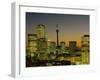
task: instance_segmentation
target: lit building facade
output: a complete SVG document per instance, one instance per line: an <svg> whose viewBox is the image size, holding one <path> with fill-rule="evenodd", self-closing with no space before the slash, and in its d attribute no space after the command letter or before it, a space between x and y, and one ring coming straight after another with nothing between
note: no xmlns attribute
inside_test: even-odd
<svg viewBox="0 0 100 80"><path fill-rule="evenodd" d="M47 44L48 53L55 53L56 51L56 42L49 40L48 39Z"/></svg>
<svg viewBox="0 0 100 80"><path fill-rule="evenodd" d="M39 60L47 60L48 59L47 52L47 42L46 38L39 38L37 41L37 43L38 47L36 48L38 48L37 53Z"/></svg>
<svg viewBox="0 0 100 80"><path fill-rule="evenodd" d="M46 30L45 25L41 24L39 24L39 26L38 24L36 28L37 40L37 45L38 51L37 49L38 56L40 59L41 60L45 60L47 57L47 43L46 34Z"/></svg>
<svg viewBox="0 0 100 80"><path fill-rule="evenodd" d="M38 46L38 50L40 53L44 53L47 52L47 42L46 38L39 38L37 41Z"/></svg>
<svg viewBox="0 0 100 80"><path fill-rule="evenodd" d="M33 53L36 53L37 49L37 35L35 34L28 34L28 51L31 56L32 56L36 55Z"/></svg>
<svg viewBox="0 0 100 80"><path fill-rule="evenodd" d="M39 24L38 26L37 24L36 31L37 36L38 40L40 38L46 38L46 30L45 25L41 24Z"/></svg>
<svg viewBox="0 0 100 80"><path fill-rule="evenodd" d="M70 59L71 63L71 64L76 65L80 64L81 59L80 56L81 55L73 55L70 57L71 61Z"/></svg>
<svg viewBox="0 0 100 80"><path fill-rule="evenodd" d="M90 43L90 39L89 35L86 35L82 36L81 46L83 48L81 49L82 53L81 60L82 58L82 64L89 64L90 63L89 59L90 61L89 56L89 49L90 45L89 47Z"/></svg>
<svg viewBox="0 0 100 80"><path fill-rule="evenodd" d="M50 46L51 40L47 40L47 53L50 53Z"/></svg>
<svg viewBox="0 0 100 80"><path fill-rule="evenodd" d="M46 34L46 30L45 25L41 24L39 24L38 26L37 24L36 30L37 36L38 40L37 38L38 49L39 53L41 51L42 52L46 51L47 47L47 43Z"/></svg>
<svg viewBox="0 0 100 80"><path fill-rule="evenodd" d="M55 53L56 51L56 42L52 41L50 43L50 52L51 52Z"/></svg>

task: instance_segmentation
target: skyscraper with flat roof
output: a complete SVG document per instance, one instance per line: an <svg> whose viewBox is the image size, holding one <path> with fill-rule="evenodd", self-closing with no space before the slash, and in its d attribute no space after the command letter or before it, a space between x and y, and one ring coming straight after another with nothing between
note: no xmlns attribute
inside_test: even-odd
<svg viewBox="0 0 100 80"><path fill-rule="evenodd" d="M47 53L47 43L46 32L46 28L44 24L38 24L36 28L37 40L37 45L38 51L37 49L38 56L40 59L44 59L48 57L46 57Z"/></svg>
<svg viewBox="0 0 100 80"><path fill-rule="evenodd" d="M83 35L81 39L81 44L82 50L81 48L82 54L82 58L81 56L82 62L82 64L89 64L90 63L89 58L89 53L90 41L90 36L88 35Z"/></svg>
<svg viewBox="0 0 100 80"><path fill-rule="evenodd" d="M37 50L37 35L35 34L28 34L28 50L30 55L33 56L34 56L34 52L35 54Z"/></svg>

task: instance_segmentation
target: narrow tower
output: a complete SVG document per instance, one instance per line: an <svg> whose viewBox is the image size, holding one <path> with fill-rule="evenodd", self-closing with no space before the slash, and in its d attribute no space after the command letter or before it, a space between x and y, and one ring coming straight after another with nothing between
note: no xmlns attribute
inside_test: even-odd
<svg viewBox="0 0 100 80"><path fill-rule="evenodd" d="M57 46L59 46L59 34L58 23L57 26L55 27L57 27L56 31L57 35Z"/></svg>

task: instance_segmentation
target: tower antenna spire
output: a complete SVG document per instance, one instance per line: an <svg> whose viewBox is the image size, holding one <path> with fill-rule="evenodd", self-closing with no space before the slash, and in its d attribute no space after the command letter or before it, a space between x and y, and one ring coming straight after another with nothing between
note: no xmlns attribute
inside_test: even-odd
<svg viewBox="0 0 100 80"><path fill-rule="evenodd" d="M58 23L56 26L58 30Z"/></svg>

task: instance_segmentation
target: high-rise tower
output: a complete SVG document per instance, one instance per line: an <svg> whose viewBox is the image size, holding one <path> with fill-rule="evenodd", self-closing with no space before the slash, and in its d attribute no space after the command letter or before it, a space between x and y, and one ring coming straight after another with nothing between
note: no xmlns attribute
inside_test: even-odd
<svg viewBox="0 0 100 80"><path fill-rule="evenodd" d="M37 35L35 34L28 34L28 48L29 54L30 56L34 56L37 50Z"/></svg>
<svg viewBox="0 0 100 80"><path fill-rule="evenodd" d="M38 26L37 24L36 30L37 36L38 40L37 38L38 49L39 53L44 53L45 54L47 50L47 44L46 33L46 29L45 25L41 24L39 24Z"/></svg>
<svg viewBox="0 0 100 80"><path fill-rule="evenodd" d="M82 36L81 46L82 48L82 64L89 64L89 47L90 41L89 43L90 39L89 41L89 35L86 35Z"/></svg>
<svg viewBox="0 0 100 80"><path fill-rule="evenodd" d="M57 46L59 46L59 34L58 23L57 26L55 27L57 27L56 31L57 35Z"/></svg>
<svg viewBox="0 0 100 80"><path fill-rule="evenodd" d="M43 38L47 37L46 36L46 32L45 25L41 24L40 24L38 25L37 25L36 29L37 37L38 39Z"/></svg>

